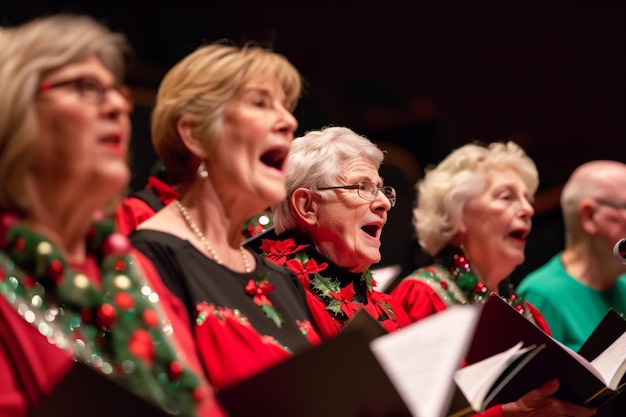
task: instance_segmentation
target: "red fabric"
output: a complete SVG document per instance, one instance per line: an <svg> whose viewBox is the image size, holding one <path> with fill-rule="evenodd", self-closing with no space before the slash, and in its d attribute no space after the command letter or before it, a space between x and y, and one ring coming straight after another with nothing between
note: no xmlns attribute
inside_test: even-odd
<svg viewBox="0 0 626 417"><path fill-rule="evenodd" d="M345 323L337 320L332 316L326 308L326 304L310 291L307 291L307 303L312 313L314 321L317 326L322 339L327 340L337 335ZM378 297L388 303L395 315L395 320L386 320L380 323L390 332L409 325L411 321L398 302L389 295L372 291L372 295ZM382 313L376 310L380 307L369 298L367 305L362 307L373 317L376 318ZM355 311L343 311L349 316L347 321L357 312ZM375 309L375 312L370 310Z"/></svg>
<svg viewBox="0 0 626 417"><path fill-rule="evenodd" d="M533 305L526 301L526 306L531 313L534 320L538 327L542 329L545 333L551 336L551 332L547 321L538 309Z"/></svg>
<svg viewBox="0 0 626 417"><path fill-rule="evenodd" d="M262 336L241 317L231 310L223 308L217 310L212 306L205 303L202 308L202 313L206 317L203 323L195 327L195 331L199 354L207 372L211 385L219 389L226 387L249 377L290 357L290 353L281 347L275 344L272 338Z"/></svg>
<svg viewBox="0 0 626 417"><path fill-rule="evenodd" d="M127 196L120 201L116 208L115 219L117 224L117 228L120 233L127 235L133 232L138 225L152 216L155 212L153 208L143 200L139 198L131 196ZM163 205L167 205L177 198L177 192L171 186L155 177L148 177L148 182L145 188L153 190L156 196Z"/></svg>
<svg viewBox="0 0 626 417"><path fill-rule="evenodd" d="M71 368L73 362L64 351L52 345L30 324L25 321L14 309L4 297L0 298L0 415L4 417L21 417L29 415L32 411L63 377Z"/></svg>
<svg viewBox="0 0 626 417"><path fill-rule="evenodd" d="M391 293L407 314L412 323L446 309L446 304L442 301L434 290L428 285L420 280L412 279L403 279Z"/></svg>
<svg viewBox="0 0 626 417"><path fill-rule="evenodd" d="M486 410L482 413L478 414L473 414L473 416L478 417L476 416L491 417L503 417L504 415L502 407L502 405L496 405Z"/></svg>
<svg viewBox="0 0 626 417"><path fill-rule="evenodd" d="M154 176L149 176L147 184L145 188L154 190L155 193L160 202L164 205L167 205L173 201L178 197L178 194L170 185Z"/></svg>
<svg viewBox="0 0 626 417"><path fill-rule="evenodd" d="M4 297L0 296L0 417L24 417L30 414L33 410L71 368L73 362L66 352L49 343L36 329L19 315ZM181 355L199 376L200 362L195 353L195 347L192 336L188 329L185 310L180 302L164 287L150 263L138 253L133 253L141 265L151 286L159 295L164 312L171 322L174 332L174 340ZM225 415L213 397L211 389L205 385L206 398L199 404L198 412L201 417ZM90 260L85 270L93 270L95 261Z"/></svg>
<svg viewBox="0 0 626 417"><path fill-rule="evenodd" d="M391 293L396 299L407 313L411 321L414 322L441 311L447 308L446 304L442 301L434 290L429 285L422 281L415 279L404 279ZM537 326L549 335L552 335L546 320L536 307L527 302L526 306L529 310Z"/></svg>

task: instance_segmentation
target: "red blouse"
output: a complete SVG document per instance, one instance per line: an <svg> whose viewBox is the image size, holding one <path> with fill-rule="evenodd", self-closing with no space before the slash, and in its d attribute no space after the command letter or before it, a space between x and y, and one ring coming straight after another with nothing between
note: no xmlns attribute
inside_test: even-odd
<svg viewBox="0 0 626 417"><path fill-rule="evenodd" d="M141 223L149 218L155 213L155 209L142 199L136 196L130 195L121 200L118 204L116 208L115 218L118 231L125 235L129 234ZM148 180L145 190L152 190L156 199L164 206L170 203L177 198L177 192L168 184L155 177L151 176Z"/></svg>

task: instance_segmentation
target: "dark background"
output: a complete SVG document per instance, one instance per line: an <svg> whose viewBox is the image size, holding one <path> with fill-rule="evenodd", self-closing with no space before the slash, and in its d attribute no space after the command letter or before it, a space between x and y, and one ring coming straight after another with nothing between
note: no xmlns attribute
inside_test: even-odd
<svg viewBox="0 0 626 417"><path fill-rule="evenodd" d="M155 90L166 69L201 44L225 37L241 43L252 39L285 55L301 71L309 86L296 113L300 123L298 134L327 125L345 125L377 142L389 152L389 163L383 170L383 176L400 190L399 204L391 216L383 238L383 264L401 262L408 270L425 259L417 248L409 225L414 183L426 165L438 162L450 149L474 140L487 141L513 139L523 146L538 165L541 182L533 231L529 238L526 263L516 272L518 276L544 262L562 246L563 240L558 201L558 188L578 164L594 159L626 160L626 151L623 145L626 83L625 78L626 2L616 0L560 1L379 1L375 2L333 1L302 2L296 1L134 1L120 2L86 1L0 0L0 25L18 24L35 16L60 11L87 12L127 35L136 51L128 80L135 93L133 188L141 187L154 160L149 137L149 116Z"/></svg>

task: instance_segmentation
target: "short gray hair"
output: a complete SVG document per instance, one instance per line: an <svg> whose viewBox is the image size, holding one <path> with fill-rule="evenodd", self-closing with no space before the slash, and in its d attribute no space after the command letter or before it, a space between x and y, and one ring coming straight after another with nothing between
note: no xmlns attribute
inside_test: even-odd
<svg viewBox="0 0 626 417"><path fill-rule="evenodd" d="M342 168L346 160L359 157L363 157L372 162L378 170L384 158L384 153L370 140L345 127L325 127L320 130L310 131L293 141L286 165L286 180L287 196L290 196L297 188L308 188L315 191L318 187L335 186L334 182L342 172ZM288 199L272 207L275 227L277 233L296 229L297 224Z"/></svg>

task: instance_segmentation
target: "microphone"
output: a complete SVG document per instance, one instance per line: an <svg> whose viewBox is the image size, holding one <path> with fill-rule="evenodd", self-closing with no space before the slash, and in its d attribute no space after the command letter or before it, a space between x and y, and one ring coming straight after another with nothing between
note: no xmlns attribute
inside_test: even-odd
<svg viewBox="0 0 626 417"><path fill-rule="evenodd" d="M626 264L626 238L622 238L614 245L613 252L614 256L620 263L625 264Z"/></svg>

